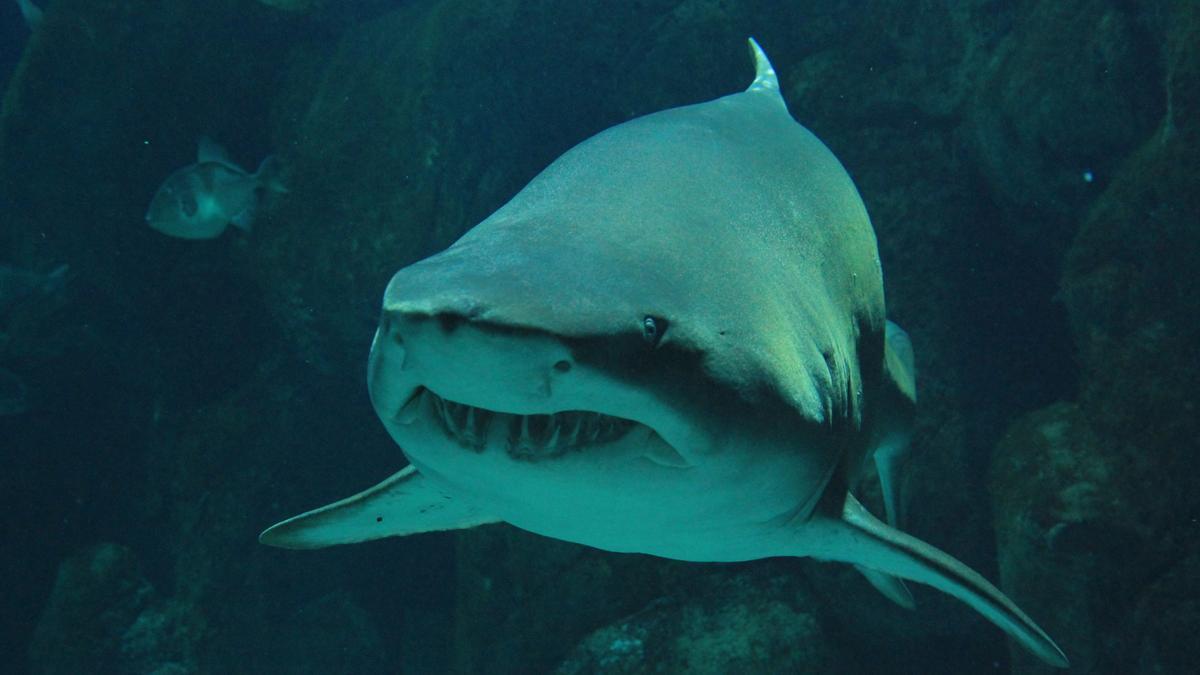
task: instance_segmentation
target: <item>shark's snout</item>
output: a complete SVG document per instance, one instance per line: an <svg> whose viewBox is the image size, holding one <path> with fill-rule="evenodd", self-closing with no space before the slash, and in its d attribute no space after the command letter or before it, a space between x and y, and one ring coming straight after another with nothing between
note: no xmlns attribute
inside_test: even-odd
<svg viewBox="0 0 1200 675"><path fill-rule="evenodd" d="M381 416L396 415L395 408L407 402L415 388L424 387L449 400L468 402L479 407L519 414L544 413L560 407L562 402L557 395L572 375L573 359L569 349L551 335L495 324L469 312L431 312L402 306L389 308L384 311L372 350L369 378L372 397Z"/></svg>

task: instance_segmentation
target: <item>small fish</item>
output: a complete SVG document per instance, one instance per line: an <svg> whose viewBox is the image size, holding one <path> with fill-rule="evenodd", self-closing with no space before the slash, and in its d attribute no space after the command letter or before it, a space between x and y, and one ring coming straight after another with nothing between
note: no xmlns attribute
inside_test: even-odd
<svg viewBox="0 0 1200 675"><path fill-rule="evenodd" d="M25 384L20 378L6 369L0 368L0 416L9 416L18 415L28 411L28 392Z"/></svg>
<svg viewBox="0 0 1200 675"><path fill-rule="evenodd" d="M276 161L272 155L265 158L256 172L251 174L232 162L223 148L207 138L201 138L198 143L197 161L172 173L164 182L153 197L145 217L150 227L170 236L186 239L215 239L231 224L245 231L250 232L262 191L287 192L277 178Z"/></svg>
<svg viewBox="0 0 1200 675"><path fill-rule="evenodd" d="M31 270L0 264L0 315L29 298L51 296L61 291L66 285L68 268L66 264L60 265L48 273L39 273Z"/></svg>
<svg viewBox="0 0 1200 675"><path fill-rule="evenodd" d="M43 11L30 0L15 0L27 24L31 30L37 30L41 23L43 18Z"/></svg>

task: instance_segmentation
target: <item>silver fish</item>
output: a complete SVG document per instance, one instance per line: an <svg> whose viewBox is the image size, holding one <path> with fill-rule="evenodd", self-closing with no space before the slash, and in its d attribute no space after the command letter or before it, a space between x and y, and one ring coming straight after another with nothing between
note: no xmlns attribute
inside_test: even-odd
<svg viewBox="0 0 1200 675"><path fill-rule="evenodd" d="M145 217L150 227L169 236L186 239L215 239L231 224L245 231L250 231L263 191L286 192L277 179L276 162L272 155L265 158L255 173L251 174L234 163L223 148L207 138L200 138L198 145L197 161L174 172L165 180L152 199Z"/></svg>

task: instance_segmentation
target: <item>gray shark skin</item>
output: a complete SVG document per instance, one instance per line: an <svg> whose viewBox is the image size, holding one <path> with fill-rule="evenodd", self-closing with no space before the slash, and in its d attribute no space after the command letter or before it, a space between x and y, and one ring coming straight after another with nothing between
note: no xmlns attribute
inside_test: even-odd
<svg viewBox="0 0 1200 675"><path fill-rule="evenodd" d="M445 251L398 271L387 288L367 372L373 406L411 465L362 493L279 523L260 535L265 544L303 549L504 521L538 534L606 549L695 561L739 561L774 556L806 556L855 564L888 598L912 606L901 578L931 585L963 600L1049 664L1066 667L1067 658L1040 628L996 588L956 559L872 517L850 493L869 459L879 465L890 522L896 521L895 469L907 445L916 398L911 346L902 330L886 321L881 271L873 229L853 183L832 152L788 114L774 71L752 40L757 73L746 92L642 117L601 132L562 155L505 205Z"/></svg>

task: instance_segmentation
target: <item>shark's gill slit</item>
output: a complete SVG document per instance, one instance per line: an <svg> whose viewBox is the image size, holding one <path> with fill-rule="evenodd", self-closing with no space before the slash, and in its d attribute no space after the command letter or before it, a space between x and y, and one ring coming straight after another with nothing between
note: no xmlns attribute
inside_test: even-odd
<svg viewBox="0 0 1200 675"><path fill-rule="evenodd" d="M443 398L427 388L423 388L413 397L426 396L430 399L434 419L445 433L464 447L481 452L487 447L490 428L496 424L505 425L505 451L514 458L531 460L559 456L569 451L612 442L622 438L639 423L627 419L589 411L566 411L550 414L520 415L500 412L468 405Z"/></svg>

